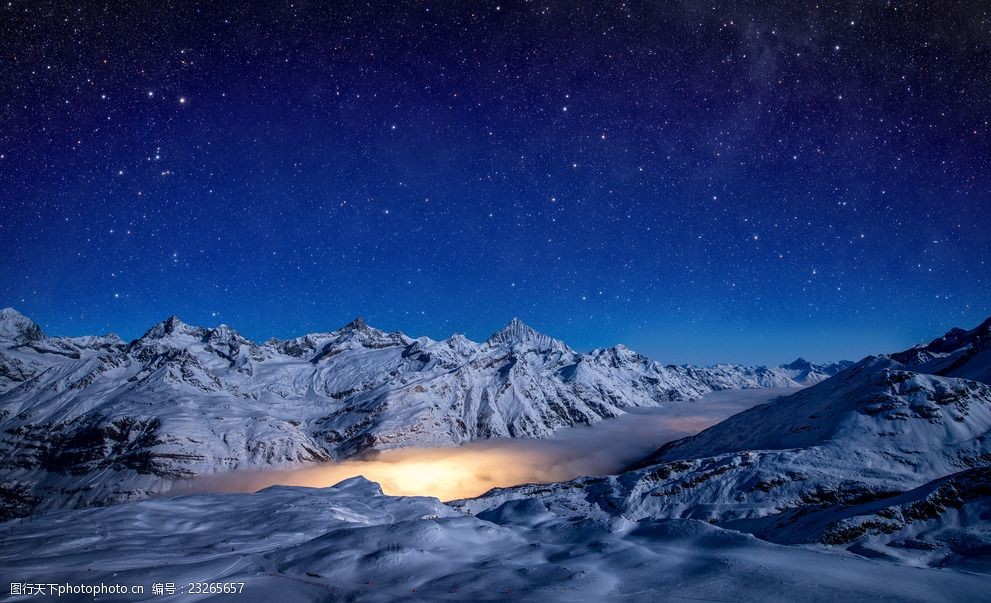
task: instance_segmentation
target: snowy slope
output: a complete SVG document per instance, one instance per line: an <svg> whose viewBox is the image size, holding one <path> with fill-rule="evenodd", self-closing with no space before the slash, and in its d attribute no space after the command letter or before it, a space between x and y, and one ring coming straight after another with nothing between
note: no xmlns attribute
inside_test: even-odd
<svg viewBox="0 0 991 603"><path fill-rule="evenodd" d="M912 568L852 556L778 545L691 519L599 522L553 514L537 499L510 503L476 517L466 516L434 499L384 497L376 485L356 477L329 489L275 487L256 494L189 496L54 513L0 524L0 584L16 582L143 585L148 595L100 599L128 601L164 599L150 594L153 583L171 583L184 590L190 582L245 583L237 596L176 594L169 601L369 601L431 600L616 601L704 600L709 601L976 601L987 595L988 575L957 571ZM74 601L92 600L91 595L59 598ZM6 596L3 600L31 600Z"/></svg>
<svg viewBox="0 0 991 603"><path fill-rule="evenodd" d="M623 474L494 489L480 497L442 504L435 499L389 497L360 477L326 489L275 487L250 495L197 495L55 512L0 524L0 583L22 580L132 584L245 581L244 600L520 599L524 600L967 601L986 599L991 564L991 384L919 370L940 366L893 355L869 357L810 387L739 413L696 435L666 445ZM311 422L304 419L307 406L326 416L329 405L380 410L362 429L375 441L429 409L440 426L458 401L487 400L489 425L553 427L533 409L623 408L714 389L727 378L744 388L784 375L767 369L662 367L622 347L581 354L516 322L480 345L457 336L441 343L380 332L358 321L338 331L256 345L226 328L200 329L170 319L124 349L59 363L3 395L4 407L23 415L46 410L50 428L119 405L131 412L144 400L161 425L121 424L92 436L92 441L115 442L114 463L81 454L82 444L36 455L41 436L7 431L22 443L9 448L10 475L36 476L35 459L65 458L68 469L53 470L75 505L153 494L156 486L105 500L86 498L114 479L175 479L144 468L209 470L230 450L229 466L270 463L249 442L280 440L267 431L222 450L210 434L227 444L244 427L282 420L319 447ZM162 425L177 425L205 439L189 444L142 442L148 433L161 433ZM454 430L408 431L402 442L434 438ZM798 361L784 371L815 380ZM201 451L197 460L168 456L177 450ZM394 392L411 390L430 404L416 403ZM448 400L436 392L443 385L458 393ZM954 367L969 371L976 353ZM319 453L342 454L342 448L322 447ZM200 595L179 595L176 600L209 599Z"/></svg>
<svg viewBox="0 0 991 603"><path fill-rule="evenodd" d="M752 533L766 540L784 544L819 543L843 547L862 555L878 558L886 558L921 566L956 566L984 573L991 573L991 467L981 467L967 470L934 480L908 492L890 498L851 505L835 503L813 509L800 508L769 516L726 523L726 527Z"/></svg>
<svg viewBox="0 0 991 603"><path fill-rule="evenodd" d="M0 348L4 392L0 396L0 514L22 514L35 507L105 504L165 491L176 480L233 469L284 468L356 455L368 451L414 446L448 446L497 437L544 437L563 427L587 424L622 414L625 409L698 398L716 390L736 388L797 387L820 376L826 368L803 370L725 365L708 368L664 366L622 346L582 354L516 320L481 344L457 335L442 341L383 332L358 319L336 331L256 344L226 325L210 328L187 325L174 316L149 329L141 338L125 344L115 337L71 338L45 337L33 322L10 309L3 311Z"/></svg>
<svg viewBox="0 0 991 603"><path fill-rule="evenodd" d="M67 338L47 338L38 325L12 308L0 309L0 395L40 374L50 368L104 353L120 352L125 343L115 335Z"/></svg>
<svg viewBox="0 0 991 603"><path fill-rule="evenodd" d="M749 409L695 436L671 443L645 462L670 461L748 450L808 449L814 447L846 448L852 454L877 454L928 475L941 475L963 467L959 464L985 454L987 444L980 439L991 427L991 386L978 382L910 372L888 357L869 357L832 379L792 395L780 402Z"/></svg>
<svg viewBox="0 0 991 603"><path fill-rule="evenodd" d="M827 518L865 523L852 517L882 509L892 517L902 513L902 523L889 521L884 528L910 539L917 530L957 534L975 546L960 562L970 563L988 543L987 467L991 466L991 386L977 381L915 372L891 357L869 357L824 382L778 400L743 411L694 436L669 443L625 473L617 476L589 477L552 485L528 486L495 490L477 499L455 502L456 506L479 514L512 500L536 498L559 515L576 514L605 521L616 516L632 520L647 518L696 518L755 533L783 542L821 542L841 544L837 533L852 533L843 525L826 522L813 529L802 518ZM934 513L921 528L895 507L911 506L938 490L944 494L949 487L961 493L961 512ZM944 544L936 543L933 548L943 552L940 563L956 563ZM842 544L849 547L869 547L857 536ZM956 473L949 486L940 481ZM962 512L970 523L960 525ZM850 518L842 514L857 506Z"/></svg>
<svg viewBox="0 0 991 603"><path fill-rule="evenodd" d="M904 365L912 371L970 379L991 383L991 317L973 329L967 330L955 328L929 343L917 346L905 351L889 355L892 359Z"/></svg>

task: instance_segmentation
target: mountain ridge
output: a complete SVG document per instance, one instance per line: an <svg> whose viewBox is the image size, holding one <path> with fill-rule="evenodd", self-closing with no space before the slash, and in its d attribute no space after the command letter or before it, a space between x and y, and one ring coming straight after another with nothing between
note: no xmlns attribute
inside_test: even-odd
<svg viewBox="0 0 991 603"><path fill-rule="evenodd" d="M858 554L935 566L991 567L991 538L987 529L991 497L991 382L957 377L982 367L983 324L976 330L955 329L936 341L938 346L920 346L904 351L867 357L826 380L785 397L740 412L692 436L670 442L617 476L581 477L566 483L496 489L476 498L450 503L473 514L490 513L524 498L561 516L580 515L605 524L661 518L691 518L754 534L771 542L840 546ZM954 358L948 370L941 359Z"/></svg>
<svg viewBox="0 0 991 603"><path fill-rule="evenodd" d="M50 339L68 341L101 338L119 339L124 343L130 345L142 340L161 339L173 334L203 337L216 331L231 332L252 346L288 346L295 342L354 332L368 332L406 338L411 341L419 339L435 342L459 341L494 347L501 345L514 346L538 345L546 347L537 351L557 351L581 354L561 340L540 332L518 317L513 317L506 325L479 342L470 339L460 332L454 332L445 339L434 339L427 337L412 338L401 331L387 332L372 326L360 315L335 330L329 331L316 331L289 338L270 337L262 341L255 341L243 336L233 326L221 323L214 327L196 325L183 321L179 315L171 315L155 324L141 335L129 341L121 339L116 334L72 336L49 336L31 319L11 306L0 309L0 344L4 339L4 326L9 317L18 317L26 323L32 332L32 340ZM822 363L812 362L800 357L794 361L777 365L761 364L717 363L702 365L687 363L662 363L666 366L674 366L706 369L722 366L745 366L753 368L779 368L799 371L811 367L819 368L826 367L848 366L853 362L846 360ZM621 342L605 348L595 348L582 354L593 354L606 350L632 350Z"/></svg>
<svg viewBox="0 0 991 603"><path fill-rule="evenodd" d="M796 372L783 369L724 365L708 368L662 365L621 345L585 355L515 319L481 344L457 334L440 341L378 330L359 318L334 331L255 344L225 324L212 328L190 325L171 315L128 344L114 337L80 338L45 337L20 344L9 338L0 350L0 467L6 473L0 491L20 513L36 504L73 506L110 503L166 490L178 479L234 469L288 468L392 448L454 446L478 439L545 437L560 429L616 417L631 408L690 401L723 389L804 386ZM33 331L30 320L7 313L17 324L16 334Z"/></svg>

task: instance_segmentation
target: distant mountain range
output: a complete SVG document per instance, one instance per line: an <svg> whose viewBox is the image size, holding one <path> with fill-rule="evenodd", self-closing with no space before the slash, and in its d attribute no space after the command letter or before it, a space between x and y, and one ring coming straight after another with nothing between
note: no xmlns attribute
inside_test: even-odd
<svg viewBox="0 0 991 603"><path fill-rule="evenodd" d="M357 476L329 488L272 487L253 494L200 494L46 513L4 523L0 538L0 584L30 576L73 583L218 582L239 585L254 599L297 601L327 600L490 599L557 601L593 600L816 601L977 601L987 599L991 562L991 390L986 371L991 321L969 331L955 330L927 345L894 354L868 357L818 384L740 413L692 437L669 443L621 474L492 490L478 498L442 503L435 498L385 496L377 485ZM130 408L133 415L100 416L162 417L150 443L121 437L123 427L105 428L86 442L119 442L120 447L73 471L51 470L104 491L107 473L134 459L137 473L167 461L146 455L203 449L203 461L166 457L184 470L208 470L228 450L234 465L255 458L240 451L284 433L263 418L284 412L319 417L335 404L382 410L360 429L376 442L401 422L397 408L422 427L395 442L417 441L427 431L446 443L462 432L441 418L436 426L416 422L417 413L395 403L410 387L437 403L430 416L448 417L454 396L488 396L490 425L522 429L534 415L512 406L532 404L546 413L558 391L570 411L544 414L562 423L590 418L585 409L615 409L703 391L714 384L695 377L738 375L741 387L774 370L661 368L622 348L582 355L515 322L482 345L456 338L437 343L377 332L359 322L333 333L252 347L224 329L199 329L168 320L131 345L92 339L78 359L59 362L7 392L4 408L12 407L22 391L48 409L62 392L99 392L96 405L71 396L31 439L15 440L7 423L8 452L23 461L28 493L62 500L31 463L45 457L43 429L71 422L70 403L87 408ZM27 367L35 348L70 351L80 343L45 340L23 321L10 340ZM198 426L197 442L177 444L163 435ZM75 368L104 357L105 371L92 380ZM313 435L317 420L304 419L297 426L316 447L329 440ZM281 385L280 396L264 395L254 379ZM684 390L650 381L677 374ZM102 502L69 489L79 503ZM62 444L60 455L87 448ZM342 454L340 446L327 445L322 454ZM789 380L809 370L798 362ZM365 357L376 372L359 371ZM357 390L334 399L341 387Z"/></svg>
<svg viewBox="0 0 991 603"><path fill-rule="evenodd" d="M660 364L620 345L583 354L515 319L481 344L456 334L442 342L374 329L359 318L335 331L257 344L225 325L209 328L187 325L173 315L128 344L116 336L49 337L32 321L9 307L0 311L0 516L23 514L35 509L108 504L164 492L177 480L234 469L289 467L352 456L367 451L412 446L451 446L482 438L545 437L559 428L591 423L623 413L625 409L699 398L713 391L738 388L797 387L820 382L851 363L819 365L800 360L776 368L719 365L703 368Z"/></svg>

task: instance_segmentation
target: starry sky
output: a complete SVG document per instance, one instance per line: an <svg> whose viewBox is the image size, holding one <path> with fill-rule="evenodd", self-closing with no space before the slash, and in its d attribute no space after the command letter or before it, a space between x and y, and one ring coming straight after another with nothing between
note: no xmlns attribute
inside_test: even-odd
<svg viewBox="0 0 991 603"><path fill-rule="evenodd" d="M228 323L255 340L337 328L358 314L382 329L441 338L457 331L481 341L515 316L581 350L622 342L661 361L779 363L799 355L822 361L896 350L991 316L991 143L991 7L983 2L546 2L419 2L115 3L2 2L0 19L0 306L15 306L54 334L76 335L112 331L131 339L171 313L197 325Z"/></svg>

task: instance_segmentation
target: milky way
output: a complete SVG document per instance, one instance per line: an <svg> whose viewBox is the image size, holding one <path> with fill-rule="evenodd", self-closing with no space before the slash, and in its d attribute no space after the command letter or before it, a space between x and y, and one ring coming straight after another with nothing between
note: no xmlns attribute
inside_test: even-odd
<svg viewBox="0 0 991 603"><path fill-rule="evenodd" d="M255 340L334 328L361 314L378 327L441 338L458 329L480 340L515 316L582 349L623 342L665 362L781 362L799 354L825 361L903 347L957 325L972 326L991 313L991 240L986 219L991 187L991 19L984 3L635 2L375 3L203 3L53 3L11 1L0 9L0 306L15 306L58 335L114 329L127 338L173 312L197 324L230 323Z"/></svg>

